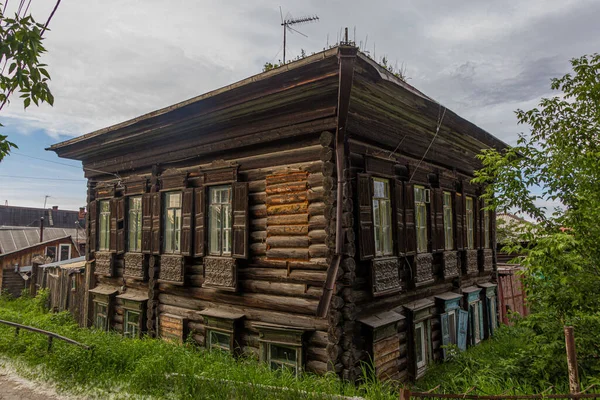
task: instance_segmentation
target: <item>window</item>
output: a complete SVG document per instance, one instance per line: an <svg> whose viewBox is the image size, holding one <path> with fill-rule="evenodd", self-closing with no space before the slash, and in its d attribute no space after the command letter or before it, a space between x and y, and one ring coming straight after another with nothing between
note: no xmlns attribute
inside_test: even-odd
<svg viewBox="0 0 600 400"><path fill-rule="evenodd" d="M95 328L102 330L108 330L108 304L105 303L95 302L95 313L94 324Z"/></svg>
<svg viewBox="0 0 600 400"><path fill-rule="evenodd" d="M428 327L426 322L420 322L415 325L415 357L416 365L417 369L421 369L427 365L428 351L427 353L428 343Z"/></svg>
<svg viewBox="0 0 600 400"><path fill-rule="evenodd" d="M231 352L231 334L218 331L210 329L207 330L207 349L216 349L221 350L227 352Z"/></svg>
<svg viewBox="0 0 600 400"><path fill-rule="evenodd" d="M474 249L474 226L473 201L472 197L466 196L466 214L467 246L468 249Z"/></svg>
<svg viewBox="0 0 600 400"><path fill-rule="evenodd" d="M484 329L483 324L483 307L481 301L475 301L477 302L470 303L469 306L471 326L471 344L478 344L483 338Z"/></svg>
<svg viewBox="0 0 600 400"><path fill-rule="evenodd" d="M60 261L62 261L67 260L71 258L71 245L69 244L60 244L59 248L60 250Z"/></svg>
<svg viewBox="0 0 600 400"><path fill-rule="evenodd" d="M134 337L139 337L140 318L141 320L140 312L125 309L125 313L124 332L125 336Z"/></svg>
<svg viewBox="0 0 600 400"><path fill-rule="evenodd" d="M277 344L268 344L268 361L272 370L282 370L286 369L290 371L295 375L298 375L299 365L298 352L296 348Z"/></svg>
<svg viewBox="0 0 600 400"><path fill-rule="evenodd" d="M47 246L45 250L45 254L47 258L51 258L53 263L55 260L56 262L56 246Z"/></svg>
<svg viewBox="0 0 600 400"><path fill-rule="evenodd" d="M484 248L490 248L490 212L489 210L485 210L483 211L484 215ZM483 206L487 208L487 202L484 201Z"/></svg>
<svg viewBox="0 0 600 400"><path fill-rule="evenodd" d="M76 291L77 287L77 283L76 276L74 273L72 276L71 274L71 289L72 291Z"/></svg>
<svg viewBox="0 0 600 400"><path fill-rule="evenodd" d="M232 217L231 198L232 200L231 186L225 186L209 187L209 235L208 239L209 243L209 251L210 255L231 255L232 239L231 233L232 221Z"/></svg>
<svg viewBox="0 0 600 400"><path fill-rule="evenodd" d="M448 312L448 329L450 341L451 344L457 344L457 335L456 314L456 310L453 310Z"/></svg>
<svg viewBox="0 0 600 400"><path fill-rule="evenodd" d="M374 232L376 256L383 256L393 254L392 245L391 213L390 190L389 180L377 178L373 178L373 198L372 200L373 206Z"/></svg>
<svg viewBox="0 0 600 400"><path fill-rule="evenodd" d="M163 246L164 253L180 253L181 249L180 243L181 245L182 207L182 196L181 192L169 192L165 194L164 216L165 228Z"/></svg>
<svg viewBox="0 0 600 400"><path fill-rule="evenodd" d="M415 210L415 224L417 239L417 252L424 253L428 251L427 217L426 194L426 190L423 186L414 186Z"/></svg>
<svg viewBox="0 0 600 400"><path fill-rule="evenodd" d="M128 252L141 252L142 232L142 196L136 196L134 197L130 197L128 201Z"/></svg>
<svg viewBox="0 0 600 400"><path fill-rule="evenodd" d="M100 215L99 216L99 227L98 246L98 250L103 251L109 250L110 244L110 203L107 199L99 202Z"/></svg>
<svg viewBox="0 0 600 400"><path fill-rule="evenodd" d="M443 218L444 228L445 246L445 250L451 250L454 248L453 225L453 221L452 196L450 192L443 192Z"/></svg>

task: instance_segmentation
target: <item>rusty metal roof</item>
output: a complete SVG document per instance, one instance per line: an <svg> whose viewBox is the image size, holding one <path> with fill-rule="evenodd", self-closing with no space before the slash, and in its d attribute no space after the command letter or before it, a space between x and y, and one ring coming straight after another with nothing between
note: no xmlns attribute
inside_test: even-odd
<svg viewBox="0 0 600 400"><path fill-rule="evenodd" d="M39 228L27 227L14 227L0 226L0 254L8 253L23 249L40 243L40 237ZM69 228L44 228L43 238L45 242L70 236L80 243L84 243L86 239L85 231L81 229Z"/></svg>

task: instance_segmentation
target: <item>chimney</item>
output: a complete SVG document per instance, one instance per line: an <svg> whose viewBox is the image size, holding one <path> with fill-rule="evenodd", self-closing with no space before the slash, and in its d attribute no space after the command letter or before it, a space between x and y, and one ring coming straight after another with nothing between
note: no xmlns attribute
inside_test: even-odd
<svg viewBox="0 0 600 400"><path fill-rule="evenodd" d="M43 241L43 237L44 221L44 217L41 217L40 220L40 243L44 242Z"/></svg>
<svg viewBox="0 0 600 400"><path fill-rule="evenodd" d="M53 206L52 209L53 211L57 211L58 210L58 206Z"/></svg>
<svg viewBox="0 0 600 400"><path fill-rule="evenodd" d="M79 212L78 219L80 220L85 219L86 212L85 211L85 207L81 207L79 208Z"/></svg>

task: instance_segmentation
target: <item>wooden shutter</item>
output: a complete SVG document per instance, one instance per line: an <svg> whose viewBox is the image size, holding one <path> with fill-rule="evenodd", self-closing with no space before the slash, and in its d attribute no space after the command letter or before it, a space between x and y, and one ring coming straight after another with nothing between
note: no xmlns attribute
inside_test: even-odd
<svg viewBox="0 0 600 400"><path fill-rule="evenodd" d="M482 219L480 216L480 209L481 211L480 202L481 200L477 197L473 196L473 213L474 223L473 221L474 227L474 248L479 249L483 246L482 235Z"/></svg>
<svg viewBox="0 0 600 400"><path fill-rule="evenodd" d="M192 239L192 224L194 200L194 189L184 189L182 195L182 216L181 239L181 254L185 256L191 256L193 252Z"/></svg>
<svg viewBox="0 0 600 400"><path fill-rule="evenodd" d="M199 257L203 257L205 253L205 245L204 247L205 239L205 195L203 187L199 187L194 189L195 201L195 223L194 246L194 256Z"/></svg>
<svg viewBox="0 0 600 400"><path fill-rule="evenodd" d="M485 336L484 322L483 307L483 303L484 302L480 301L476 304L479 309L479 321L476 321L476 323L479 323L479 328L480 340L483 340Z"/></svg>
<svg viewBox="0 0 600 400"><path fill-rule="evenodd" d="M458 309L458 330L457 345L460 350L466 350L467 344L467 338L468 326L469 314L467 311Z"/></svg>
<svg viewBox="0 0 600 400"><path fill-rule="evenodd" d="M147 254L151 254L152 234L152 193L147 193L142 195L142 253Z"/></svg>
<svg viewBox="0 0 600 400"><path fill-rule="evenodd" d="M232 202L233 219L232 234L232 257L237 258L246 259L248 256L248 201L248 183L244 182L234 182L232 186L233 197Z"/></svg>
<svg viewBox="0 0 600 400"><path fill-rule="evenodd" d="M120 254L124 253L125 249L125 203L126 197L120 197L115 199L116 205L116 220L117 224L116 237L116 253Z"/></svg>
<svg viewBox="0 0 600 400"><path fill-rule="evenodd" d="M152 201L152 208L151 249L151 254L159 255L161 251L161 193L151 193Z"/></svg>
<svg viewBox="0 0 600 400"><path fill-rule="evenodd" d="M464 196L458 195L460 194L455 194L454 198L455 214L456 223L455 225L456 229L455 238L456 250L464 250L465 244L465 237L463 228L464 214Z"/></svg>
<svg viewBox="0 0 600 400"><path fill-rule="evenodd" d="M435 231L434 250L440 251L444 251L445 247L444 215L443 208L443 189L433 189L433 198L435 213Z"/></svg>
<svg viewBox="0 0 600 400"><path fill-rule="evenodd" d="M97 219L98 215L97 210L97 202L98 201L94 200L89 202L88 206L89 222L89 252L92 253L96 251L97 245L97 227L98 229Z"/></svg>
<svg viewBox="0 0 600 400"><path fill-rule="evenodd" d="M445 313L440 315L441 324L442 336L442 342L443 346L447 346L452 343L451 342L450 338L449 319L448 313ZM446 356L446 348L442 348L443 353L443 357L445 360Z"/></svg>
<svg viewBox="0 0 600 400"><path fill-rule="evenodd" d="M404 217L404 189L402 181L396 180L395 183L395 198L396 220L396 238L397 254L401 255L405 253L405 247L406 245L405 240Z"/></svg>
<svg viewBox="0 0 600 400"><path fill-rule="evenodd" d="M109 252L117 252L117 230L118 226L117 221L117 199L113 197L110 201L110 229Z"/></svg>
<svg viewBox="0 0 600 400"><path fill-rule="evenodd" d="M370 175L366 174L357 174L357 181L358 202L359 210L359 224L360 256L361 260L366 260L374 258L375 252L374 230L372 204L372 181Z"/></svg>
<svg viewBox="0 0 600 400"><path fill-rule="evenodd" d="M412 184L406 183L404 186L405 190L404 191L405 219L405 231L406 235L405 239L406 247L406 255L412 255L416 254L416 239L415 216L414 188Z"/></svg>

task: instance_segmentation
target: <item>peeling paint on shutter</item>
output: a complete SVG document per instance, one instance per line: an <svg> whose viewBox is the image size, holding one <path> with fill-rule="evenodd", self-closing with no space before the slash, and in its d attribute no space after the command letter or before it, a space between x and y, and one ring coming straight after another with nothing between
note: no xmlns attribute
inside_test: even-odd
<svg viewBox="0 0 600 400"><path fill-rule="evenodd" d="M435 233L434 248L438 251L445 251L445 245L444 218L443 203L443 189L434 189L433 198L434 202L435 216Z"/></svg>
<svg viewBox="0 0 600 400"><path fill-rule="evenodd" d="M161 193L151 193L152 201L152 208L151 249L152 254L157 255L161 254Z"/></svg>
<svg viewBox="0 0 600 400"><path fill-rule="evenodd" d="M370 175L366 174L357 174L357 190L358 196L359 218L360 260L366 260L374 258L375 254L375 245L373 220L372 201L372 181Z"/></svg>
<svg viewBox="0 0 600 400"><path fill-rule="evenodd" d="M466 350L467 344L467 337L469 313L464 310L458 310L458 337L457 344L460 350Z"/></svg>
<svg viewBox="0 0 600 400"><path fill-rule="evenodd" d="M448 346L451 342L450 338L449 323L449 318L448 313L445 313L440 315L441 324L442 336L442 342L443 346ZM443 348L443 357L445 360L446 356L446 348Z"/></svg>
<svg viewBox="0 0 600 400"><path fill-rule="evenodd" d="M152 232L152 194L148 193L142 195L142 253L147 254L151 254Z"/></svg>
<svg viewBox="0 0 600 400"><path fill-rule="evenodd" d="M237 258L246 259L248 256L248 200L248 184L245 182L236 182L232 184L233 194L232 208L233 214L232 237L233 244L232 247L232 257Z"/></svg>
<svg viewBox="0 0 600 400"><path fill-rule="evenodd" d="M404 191L403 182L399 180L395 180L395 197L396 219L396 237L397 253L399 256L405 254L405 245L406 247L405 238L406 234L404 226Z"/></svg>
<svg viewBox="0 0 600 400"><path fill-rule="evenodd" d="M109 251L115 253L117 250L117 226L118 228L117 219L117 203L118 199L112 198L110 201L110 228L109 247Z"/></svg>
<svg viewBox="0 0 600 400"><path fill-rule="evenodd" d="M89 214L89 252L92 253L96 251L97 247L97 216L98 218L97 209L97 202L98 201L94 200L89 202L88 206Z"/></svg>
<svg viewBox="0 0 600 400"><path fill-rule="evenodd" d="M193 252L192 239L192 224L194 200L194 189L184 189L182 195L182 216L181 239L181 254L185 256L191 256Z"/></svg>
<svg viewBox="0 0 600 400"><path fill-rule="evenodd" d="M416 240L415 217L414 185L407 183L404 186L405 190L404 191L405 219L405 228L406 236L405 240L406 246L406 255L412 255L416 254Z"/></svg>
<svg viewBox="0 0 600 400"><path fill-rule="evenodd" d="M463 226L464 226L464 198L459 193L455 193L454 200L455 210L456 228L455 241L457 250L464 250L465 246L465 238Z"/></svg>
<svg viewBox="0 0 600 400"><path fill-rule="evenodd" d="M205 193L203 187L198 187L194 189L195 209L195 223L194 246L194 257L203 257L205 253Z"/></svg>
<svg viewBox="0 0 600 400"><path fill-rule="evenodd" d="M481 200L477 197L473 197L473 205L474 211L473 209L474 227L474 249L481 249L483 245L482 234L482 230L483 232L482 226L481 209L480 204Z"/></svg>
<svg viewBox="0 0 600 400"><path fill-rule="evenodd" d="M116 221L117 225L116 236L116 254L123 254L125 249L125 202L126 198L120 197L115 199L116 203Z"/></svg>

